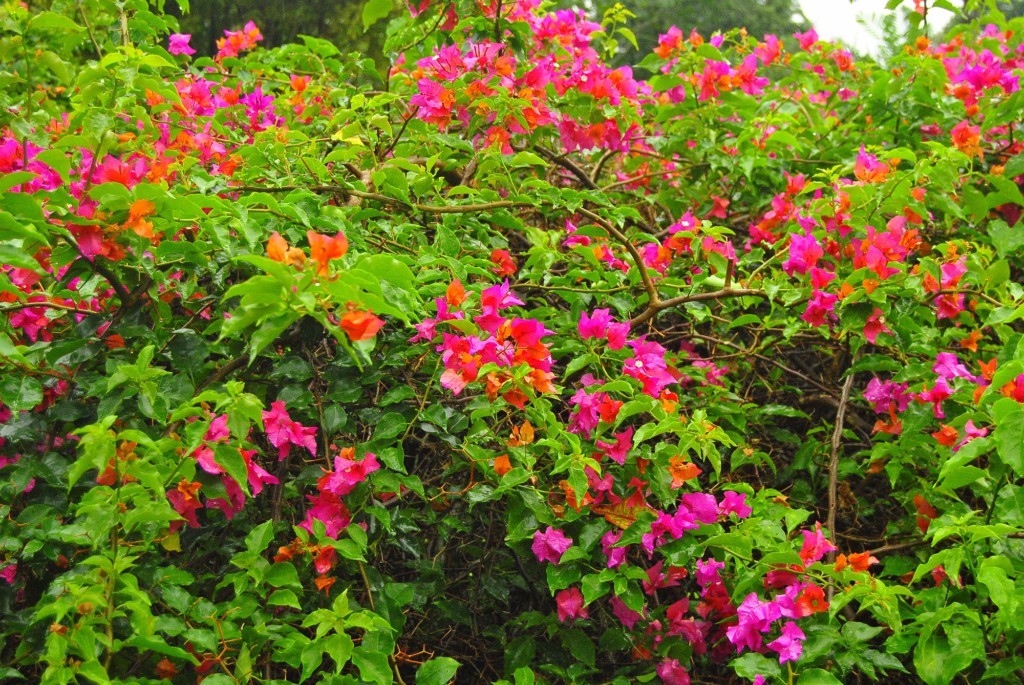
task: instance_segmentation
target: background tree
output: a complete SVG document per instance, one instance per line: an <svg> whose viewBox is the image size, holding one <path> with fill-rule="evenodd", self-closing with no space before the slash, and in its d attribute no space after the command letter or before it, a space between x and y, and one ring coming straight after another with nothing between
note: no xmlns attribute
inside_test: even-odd
<svg viewBox="0 0 1024 685"><path fill-rule="evenodd" d="M593 0L584 4L596 12L595 16L599 18L609 9L619 3L637 16L627 24L636 37L639 50L625 43L625 50L618 60L623 63L637 63L658 44L658 35L665 32L669 26L675 25L687 33L694 28L704 36L745 26L750 35L760 38L765 34L788 35L796 31L806 30L810 25L794 0L719 0L715 2L700 0L627 0L620 2L613 0ZM580 6L581 3L561 0L563 7Z"/></svg>
<svg viewBox="0 0 1024 685"><path fill-rule="evenodd" d="M296 41L298 36L307 35L329 40L346 52L357 51L369 56L379 63L383 58L382 49L386 24L380 22L364 33L361 17L364 0L328 0L324 2L309 0L194 0L190 5L190 12L182 17L176 6L169 8L180 17L181 31L193 35L191 45L202 54L213 55L217 52L216 40L223 37L224 28L239 28L250 20L260 26L266 47L275 47Z"/></svg>

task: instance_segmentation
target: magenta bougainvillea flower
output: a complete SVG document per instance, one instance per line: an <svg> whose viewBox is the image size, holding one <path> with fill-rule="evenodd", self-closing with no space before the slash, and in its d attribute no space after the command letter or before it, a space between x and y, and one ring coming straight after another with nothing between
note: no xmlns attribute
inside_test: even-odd
<svg viewBox="0 0 1024 685"><path fill-rule="evenodd" d="M582 593L578 588L573 587L561 591L556 594L557 613L560 621L565 622L577 619L584 619L589 618L589 614L584 604L584 599Z"/></svg>
<svg viewBox="0 0 1024 685"><path fill-rule="evenodd" d="M794 662L801 656L805 637L804 633L794 621L787 621L783 626L781 630L781 636L775 640L767 644L767 647L779 653L779 663Z"/></svg>
<svg viewBox="0 0 1024 685"><path fill-rule="evenodd" d="M196 51L188 44L191 38L191 34L177 34L170 34L168 51L174 55L193 55Z"/></svg>
<svg viewBox="0 0 1024 685"><path fill-rule="evenodd" d="M533 538L532 550L538 561L551 563L557 565L565 552L574 542L561 531L550 526L544 531L536 531Z"/></svg>

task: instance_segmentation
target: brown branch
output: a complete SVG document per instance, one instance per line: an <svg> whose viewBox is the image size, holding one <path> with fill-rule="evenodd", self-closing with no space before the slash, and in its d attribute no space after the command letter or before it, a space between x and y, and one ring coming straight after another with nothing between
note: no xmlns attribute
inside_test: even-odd
<svg viewBox="0 0 1024 685"><path fill-rule="evenodd" d="M69 312L85 314L92 314L105 313L102 311L96 311L58 303L46 301L34 302L29 302L20 302L10 303L0 308L0 311L6 312L39 307L45 308L58 309Z"/></svg>
<svg viewBox="0 0 1024 685"><path fill-rule="evenodd" d="M537 144L535 148L546 158L553 163L569 171L580 180L583 185L592 190L602 190L592 178L580 167L564 155L559 155L548 149ZM642 219L638 221L631 219L627 219L653 236L656 232L655 228Z"/></svg>
<svg viewBox="0 0 1024 685"><path fill-rule="evenodd" d="M743 297L747 296L764 297L769 297L763 290L744 288L724 288L719 290L676 297L661 301L650 303L645 311L630 321L633 326L643 323L653 318L662 310L690 302L721 299L732 297Z"/></svg>
<svg viewBox="0 0 1024 685"><path fill-rule="evenodd" d="M661 303L657 289L652 280L641 255L637 249L618 228L598 214L580 207L577 212L591 219L603 228L626 248L639 271L645 289L648 295L648 310L658 307Z"/></svg>
<svg viewBox="0 0 1024 685"><path fill-rule="evenodd" d="M842 434L848 402L855 375L852 371L847 377L843 385L831 441L831 457L829 467L827 529L831 535L835 535L835 525L838 506L838 475L839 455L842 439ZM833 563L835 559L835 550L828 553L828 563ZM831 601L834 591L834 586L829 586L829 600Z"/></svg>

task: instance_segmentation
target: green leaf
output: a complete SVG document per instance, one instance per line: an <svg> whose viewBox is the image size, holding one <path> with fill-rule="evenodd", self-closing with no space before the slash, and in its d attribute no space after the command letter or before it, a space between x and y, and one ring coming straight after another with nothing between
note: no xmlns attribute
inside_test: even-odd
<svg viewBox="0 0 1024 685"><path fill-rule="evenodd" d="M818 668L813 668L802 671L797 681L797 685L842 685L842 681L839 680L829 672Z"/></svg>
<svg viewBox="0 0 1024 685"><path fill-rule="evenodd" d="M29 253L22 249L8 244L0 244L0 260L4 265L29 270L38 273L42 273L40 265Z"/></svg>
<svg viewBox="0 0 1024 685"><path fill-rule="evenodd" d="M380 20L387 17L391 12L393 8L393 4L392 0L367 0L362 12L362 20L365 32L374 24Z"/></svg>
<svg viewBox="0 0 1024 685"><path fill-rule="evenodd" d="M273 564L264 576L264 581L268 584L274 587L280 587L287 586L301 589L301 586L296 569L291 563L283 562Z"/></svg>
<svg viewBox="0 0 1024 685"><path fill-rule="evenodd" d="M246 535L245 542L246 549L252 553L262 554L274 537L273 524L273 520L269 520L254 528Z"/></svg>
<svg viewBox="0 0 1024 685"><path fill-rule="evenodd" d="M35 378L25 376L19 377L11 375L0 381L0 396L5 404L13 411L30 410L41 402L43 398L43 390L41 382Z"/></svg>
<svg viewBox="0 0 1024 685"><path fill-rule="evenodd" d="M376 651L372 651L361 645L354 649L350 659L358 669L362 680L383 685L388 685L393 682L393 674L386 654Z"/></svg>
<svg viewBox="0 0 1024 685"><path fill-rule="evenodd" d="M36 14L28 23L29 30L40 29L44 29L74 32L80 32L86 30L65 15L49 11L44 11Z"/></svg>
<svg viewBox="0 0 1024 685"><path fill-rule="evenodd" d="M300 657L300 661L302 666L302 673L300 678L300 682L304 682L320 667L323 657L324 645L317 640L314 640L303 647Z"/></svg>
<svg viewBox="0 0 1024 685"><path fill-rule="evenodd" d="M1000 257L1007 257L1015 252L1024 245L1024 231L1019 230L1019 228L1011 228L1005 221L999 220L992 220L989 224L989 234L992 240L992 243Z"/></svg>
<svg viewBox="0 0 1024 685"><path fill-rule="evenodd" d="M992 412L996 420L996 425L993 435L998 453L1003 463L1010 467L1019 476L1024 476L1024 456L1022 456L1022 447L1024 447L1024 407L1011 398L1002 398L993 405Z"/></svg>
<svg viewBox="0 0 1024 685"><path fill-rule="evenodd" d="M1001 679L1014 676L1015 671L1024 668L1024 657L1017 656L1000 660L994 665L986 671L980 680L983 682L990 679Z"/></svg>
<svg viewBox="0 0 1024 685"><path fill-rule="evenodd" d="M389 412L382 417L378 422L373 434L372 442L382 442L394 438L403 433L408 423L402 414L395 412Z"/></svg>
<svg viewBox="0 0 1024 685"><path fill-rule="evenodd" d="M241 453L237 447L227 444L221 443L214 446L214 450L217 464L221 466L228 475L235 480L242 491L248 494L248 468Z"/></svg>
<svg viewBox="0 0 1024 685"><path fill-rule="evenodd" d="M134 635L124 642L125 646L135 647L141 651L151 651L185 661L197 666L199 662L193 655L182 648L167 644L166 640L138 635Z"/></svg>
<svg viewBox="0 0 1024 685"><path fill-rule="evenodd" d="M297 609L302 609L297 596L292 590L286 589L278 589L271 594L267 601L268 606L285 606Z"/></svg>
<svg viewBox="0 0 1024 685"><path fill-rule="evenodd" d="M445 685L454 678L457 671L460 665L458 661L449 657L437 657L424 662L417 671L415 681L416 685Z"/></svg>

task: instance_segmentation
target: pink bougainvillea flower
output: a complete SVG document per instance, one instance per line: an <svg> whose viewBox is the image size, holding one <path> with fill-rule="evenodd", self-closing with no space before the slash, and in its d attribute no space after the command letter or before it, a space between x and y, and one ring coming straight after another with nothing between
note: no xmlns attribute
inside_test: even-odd
<svg viewBox="0 0 1024 685"><path fill-rule="evenodd" d="M9 584L13 584L17 573L17 562L9 563L0 570L0 577Z"/></svg>
<svg viewBox="0 0 1024 685"><path fill-rule="evenodd" d="M191 34L182 34L176 33L170 35L168 51L174 55L193 55L196 51L188 44L191 38Z"/></svg>
<svg viewBox="0 0 1024 685"><path fill-rule="evenodd" d="M632 630L636 623L643 618L642 614L630 608L618 597L613 595L609 600L613 613L628 630Z"/></svg>
<svg viewBox="0 0 1024 685"><path fill-rule="evenodd" d="M760 651L763 643L762 634L769 631L773 622L781 618L781 610L775 602L766 602L761 600L756 593L749 593L737 609L737 623L726 630L727 639L736 647L738 653L747 648L753 651Z"/></svg>
<svg viewBox="0 0 1024 685"><path fill-rule="evenodd" d="M260 494L264 486L268 484L274 485L279 484L279 480L264 469L257 463L253 459L258 452L255 450L247 450L240 450L247 468L247 477L253 496Z"/></svg>
<svg viewBox="0 0 1024 685"><path fill-rule="evenodd" d="M582 593L578 588L573 587L560 591L556 596L557 611L560 622L564 622L579 619L584 619L589 618L589 614L584 604L584 599Z"/></svg>
<svg viewBox="0 0 1024 685"><path fill-rule="evenodd" d="M329 537L336 539L340 533L346 529L351 522L351 514L346 506L337 495L329 491L325 491L315 495L306 495L314 506L307 510L306 518L299 526L313 534L313 521L319 521L325 525L325 534Z"/></svg>
<svg viewBox="0 0 1024 685"><path fill-rule="evenodd" d="M590 339L594 338L599 339L604 337L608 326L611 321L610 309L596 309L592 315L588 315L585 311L581 312L580 320L578 326L578 331L581 338L586 339Z"/></svg>
<svg viewBox="0 0 1024 685"><path fill-rule="evenodd" d="M974 377L970 372L965 365L961 363L955 353L941 352L936 355L936 361L931 370L943 379L951 381L957 378L963 378L974 379Z"/></svg>
<svg viewBox="0 0 1024 685"><path fill-rule="evenodd" d="M803 33L794 33L793 37L797 39L801 48L807 52L813 45L818 42L818 35L815 30L812 28Z"/></svg>
<svg viewBox="0 0 1024 685"><path fill-rule="evenodd" d="M972 440L976 438L985 437L988 433L988 428L977 428L974 424L972 420L968 420L964 427L964 437L953 447L953 451L955 452Z"/></svg>
<svg viewBox="0 0 1024 685"><path fill-rule="evenodd" d="M315 435L318 429L314 426L306 427L291 419L286 409L284 401L276 401L272 403L271 410L263 412L263 420L267 437L273 446L279 448L279 460L286 458L290 452L292 446L304 447L315 457L317 447Z"/></svg>
<svg viewBox="0 0 1024 685"><path fill-rule="evenodd" d="M540 562L549 561L556 566L567 549L572 546L573 541L559 530L550 526L544 531L536 531L533 538L532 551Z"/></svg>

